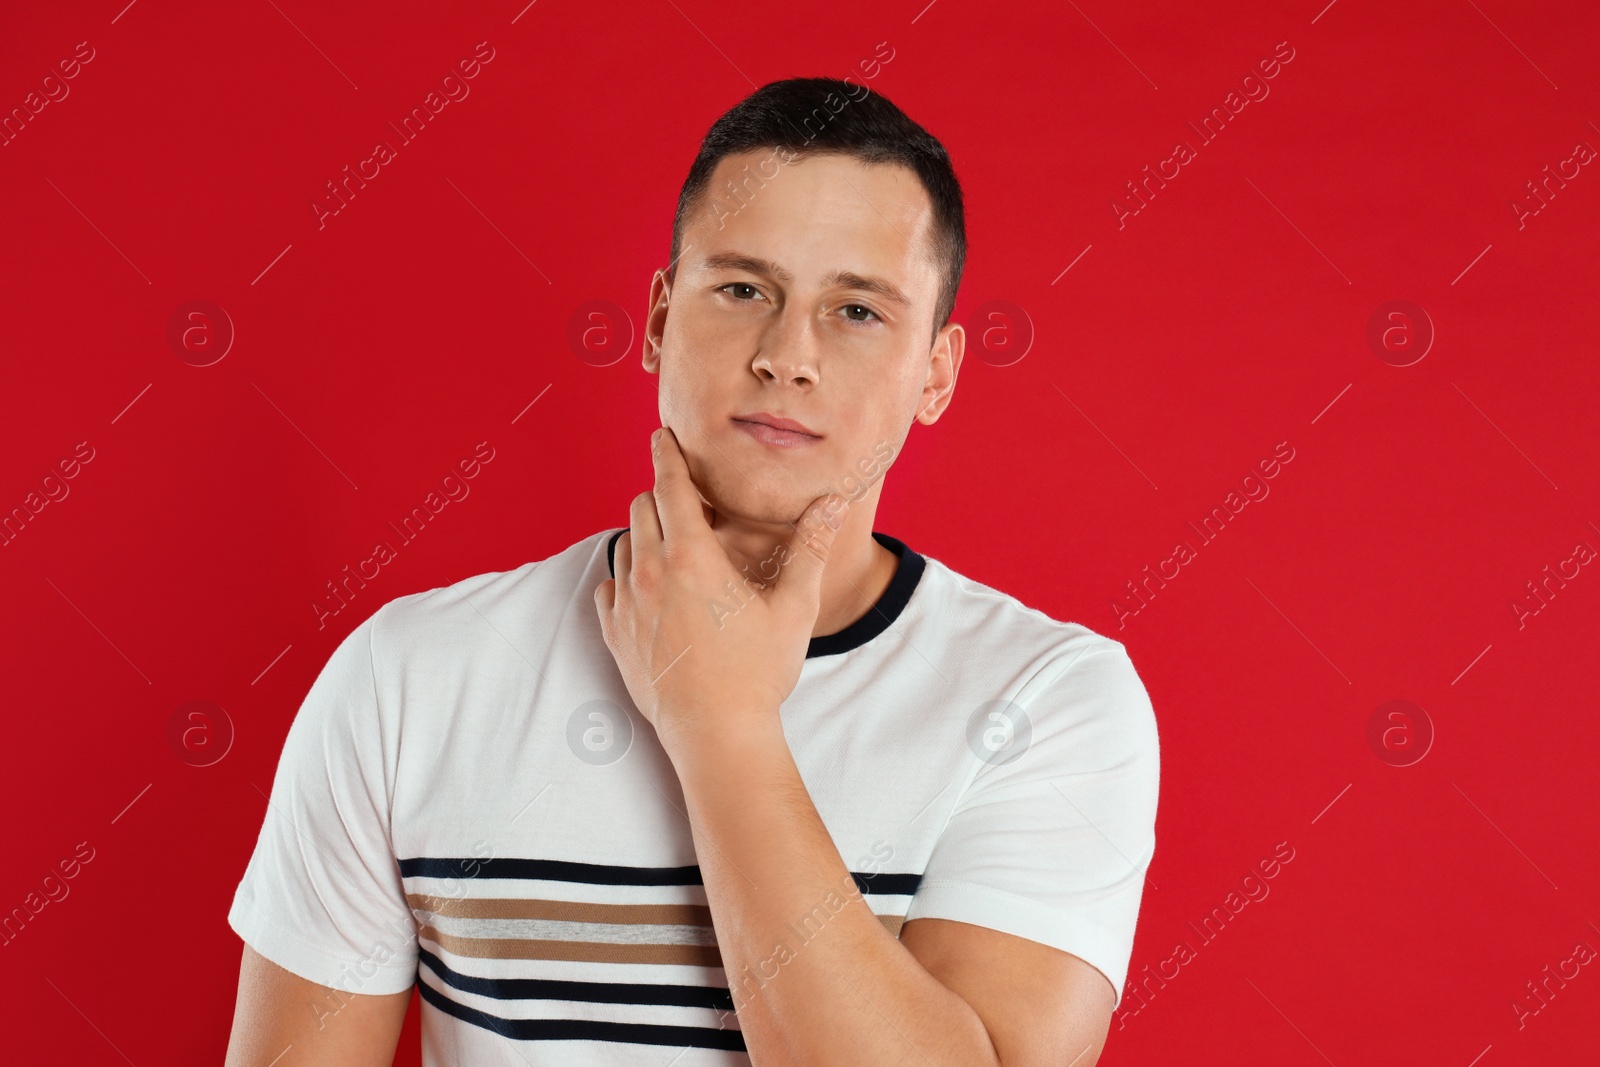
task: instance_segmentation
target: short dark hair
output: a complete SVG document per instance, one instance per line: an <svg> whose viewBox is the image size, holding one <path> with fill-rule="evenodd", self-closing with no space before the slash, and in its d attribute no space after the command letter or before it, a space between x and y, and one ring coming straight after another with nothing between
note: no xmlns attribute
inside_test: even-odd
<svg viewBox="0 0 1600 1067"><path fill-rule="evenodd" d="M717 119L704 138L681 191L673 226L669 277L676 268L685 224L704 204L713 172L722 157L758 148L781 150L785 163L821 153L844 153L866 164L898 164L914 171L929 196L933 211L933 256L944 272L933 320L934 334L949 322L964 267L966 240L962 191L944 146L891 101L862 85L830 78L790 78L762 86Z"/></svg>

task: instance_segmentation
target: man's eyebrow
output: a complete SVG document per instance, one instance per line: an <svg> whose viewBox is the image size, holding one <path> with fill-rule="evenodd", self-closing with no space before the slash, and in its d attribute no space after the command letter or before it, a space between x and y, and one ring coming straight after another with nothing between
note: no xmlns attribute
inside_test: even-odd
<svg viewBox="0 0 1600 1067"><path fill-rule="evenodd" d="M701 269L712 271L721 270L738 270L770 277L782 282L794 281L792 274L776 264L761 258L737 252L723 252L706 257L701 264Z"/></svg>
<svg viewBox="0 0 1600 1067"><path fill-rule="evenodd" d="M910 310L911 302L898 287L887 281L846 271L835 271L824 280L826 285L857 289L875 293L884 299L899 306L903 309Z"/></svg>
<svg viewBox="0 0 1600 1067"><path fill-rule="evenodd" d="M738 270L769 277L785 283L792 282L795 276L777 264L762 258L735 252L725 252L706 257L700 264L701 269L710 271L721 270ZM886 300L908 310L913 305L900 288L885 280L848 271L836 270L823 279L824 287L846 287L874 293Z"/></svg>

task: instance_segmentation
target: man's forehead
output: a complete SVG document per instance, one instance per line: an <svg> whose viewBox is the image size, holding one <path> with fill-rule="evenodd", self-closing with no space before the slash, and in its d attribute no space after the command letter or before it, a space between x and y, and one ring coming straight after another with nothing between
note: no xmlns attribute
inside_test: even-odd
<svg viewBox="0 0 1600 1067"><path fill-rule="evenodd" d="M897 162L868 163L843 151L815 150L796 156L779 149L753 149L730 154L719 160L707 184L707 199L733 210L759 203L765 193L777 189L779 195L767 199L830 198L844 204L855 204L888 220L892 213L894 225L904 230L906 224L932 215L932 201L918 176L911 168Z"/></svg>
<svg viewBox="0 0 1600 1067"><path fill-rule="evenodd" d="M826 287L840 285L877 292L888 301L910 308L908 289L921 288L927 274L936 288L938 266L933 253L932 202L913 170L897 164L866 164L842 152L807 155L792 163L782 164L775 150L754 150L723 157L713 174L704 203L685 235L688 242L681 255L683 268L694 273L743 269L789 285L802 273ZM774 227L795 234L791 239L817 250L817 240L834 243L844 255L823 255L824 264L799 268L800 251L773 245Z"/></svg>

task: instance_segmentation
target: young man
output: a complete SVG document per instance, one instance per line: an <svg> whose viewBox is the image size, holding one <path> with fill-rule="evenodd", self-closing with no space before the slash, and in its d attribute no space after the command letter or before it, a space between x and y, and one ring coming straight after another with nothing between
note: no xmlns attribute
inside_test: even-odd
<svg viewBox="0 0 1600 1067"><path fill-rule="evenodd" d="M1086 1067L1097 1059L1124 981L1154 836L1159 758L1154 712L1124 646L1079 624L1055 621L872 528L884 474L916 421L931 426L950 403L965 344L962 326L949 322L966 250L961 193L943 146L884 97L833 79L794 79L764 86L710 129L681 193L670 264L652 279L643 364L659 381L661 428L651 439L656 486L633 500L628 527L595 533L551 558L390 601L343 640L309 693L287 737L264 826L228 919L246 943L229 1065L389 1064L413 984L420 986L425 1064L950 1065Z"/></svg>

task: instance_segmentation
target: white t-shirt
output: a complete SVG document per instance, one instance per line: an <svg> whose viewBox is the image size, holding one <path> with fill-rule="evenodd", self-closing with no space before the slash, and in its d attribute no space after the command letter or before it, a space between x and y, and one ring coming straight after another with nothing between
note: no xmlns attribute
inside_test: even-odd
<svg viewBox="0 0 1600 1067"><path fill-rule="evenodd" d="M592 592L610 574L618 529L592 535L548 559L391 600L344 638L311 688L288 733L262 828L227 920L260 955L309 980L355 994L390 994L421 985L423 1062L428 1065L748 1065L729 990L730 979L757 993L761 976L724 974L677 777L649 724L636 711L600 632ZM900 562L876 607L840 633L812 639L798 684L780 711L785 736L818 812L871 909L897 937L902 922L932 916L993 928L1072 952L1103 972L1121 997L1154 836L1159 768L1157 724L1145 689L1122 644L1078 624L1057 621L875 532ZM794 925L794 949L816 930Z"/></svg>

